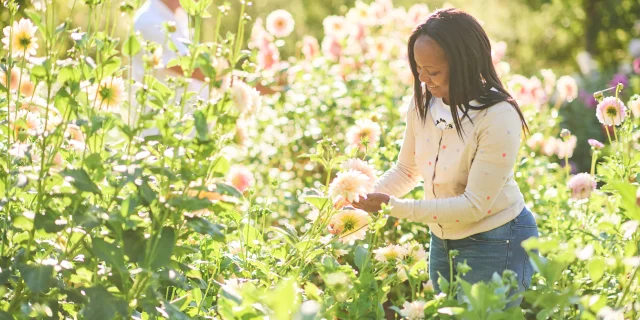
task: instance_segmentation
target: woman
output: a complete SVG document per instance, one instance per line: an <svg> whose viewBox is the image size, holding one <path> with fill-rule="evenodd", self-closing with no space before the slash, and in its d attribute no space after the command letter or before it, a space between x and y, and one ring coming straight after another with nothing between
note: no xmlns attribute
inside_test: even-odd
<svg viewBox="0 0 640 320"><path fill-rule="evenodd" d="M489 39L477 20L465 12L454 9L445 9L434 12L425 23L416 27L409 40L408 48L410 64L414 77L414 104L407 114L407 127L397 163L376 182L375 191L352 206L370 212L378 212L383 202L392 207L390 215L428 224L431 231L430 256L430 276L437 291L439 275L450 279L448 251L456 249L459 253L451 266L455 276L457 262L465 261L473 269L461 278L469 282L489 281L495 272L501 275L506 268L516 273L520 292L529 287L533 270L529 258L521 245L522 240L538 236L536 221L525 205L523 197L513 177L513 171L520 145L522 132L528 130L525 120L516 102L504 88L493 66ZM400 199L415 187L420 176L424 179L424 200ZM520 305L520 299L510 305Z"/></svg>

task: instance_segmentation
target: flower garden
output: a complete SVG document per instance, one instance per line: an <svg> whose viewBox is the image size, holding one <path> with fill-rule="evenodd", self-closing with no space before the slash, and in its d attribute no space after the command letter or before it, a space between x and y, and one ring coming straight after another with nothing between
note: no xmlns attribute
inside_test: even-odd
<svg viewBox="0 0 640 320"><path fill-rule="evenodd" d="M89 19L87 25L53 24L59 17L41 3L28 4L6 1L3 6L10 18L1 33L0 60L0 319L267 319L636 319L640 318L640 193L637 180L640 176L640 67L621 80L583 95L582 79L545 69L530 77L511 73L506 43L492 42L494 66L526 117L531 132L523 139L514 176L540 228L540 238L525 241L536 271L520 307L506 309L515 280L509 271L485 283L468 284L457 276L439 280L443 292L436 292L428 274L429 233L426 225L390 218L387 207L374 215L344 206L373 191L374 182L397 160L412 94L413 76L407 62L407 40L413 28L432 12L426 5L395 6L389 1L358 2L343 15L324 18L324 38L304 37L295 56L282 58L279 51L298 22L286 9L273 11L263 20L244 15L251 2L241 1L240 13L211 0L181 0L192 28L187 51L163 65L161 45L145 40L130 27L123 39L113 37L119 22L131 22L138 4L122 3L121 15L108 18L105 26ZM580 139L562 126L566 105L577 99L593 99L595 107L587 114L600 123L605 138ZM591 168L580 173L570 162L579 144L590 146ZM214 12L217 23L215 42L201 42L199 27ZM73 4L98 17L111 2L85 0ZM199 93L189 90L190 77L198 70L207 77ZM218 26L231 16L240 16L236 32L223 34ZM160 79L161 68L179 66L184 75ZM132 74L135 57L144 63L144 72L137 80ZM167 23L161 31L168 40L175 28ZM422 199L421 184L406 197ZM456 270L465 272L465 261L460 261Z"/></svg>

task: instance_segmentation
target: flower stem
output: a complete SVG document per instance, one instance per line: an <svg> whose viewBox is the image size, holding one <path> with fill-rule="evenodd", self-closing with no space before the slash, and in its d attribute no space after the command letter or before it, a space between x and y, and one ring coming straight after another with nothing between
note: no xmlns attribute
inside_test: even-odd
<svg viewBox="0 0 640 320"><path fill-rule="evenodd" d="M6 92L7 106L10 106L11 97L10 92L11 75L12 59L12 41L9 41L8 55L6 75ZM11 210L11 197L6 196L7 199L6 212L3 222L3 231L1 236L2 242L0 252L0 258L4 257L4 252L8 223L7 225ZM9 194L10 179L12 170L12 158L9 152L6 153L7 173L5 177L5 194L0 196L4 197ZM11 148L11 138L13 134L13 130L9 130L7 137L7 148ZM9 26L13 26L15 10L9 10L10 14L9 21ZM13 35L13 27L9 27L9 39L12 39ZM10 125L10 110L7 111L7 124Z"/></svg>
<svg viewBox="0 0 640 320"><path fill-rule="evenodd" d="M605 131L607 135L610 145L614 146L613 145L613 142L612 142L608 127L609 126L605 125Z"/></svg>
<svg viewBox="0 0 640 320"><path fill-rule="evenodd" d="M636 275L640 266L636 266L634 270L629 279L629 282L626 284L624 292L620 299L616 304L615 310L616 309L618 309L624 301L628 293L630 288L634 281L636 277Z"/></svg>

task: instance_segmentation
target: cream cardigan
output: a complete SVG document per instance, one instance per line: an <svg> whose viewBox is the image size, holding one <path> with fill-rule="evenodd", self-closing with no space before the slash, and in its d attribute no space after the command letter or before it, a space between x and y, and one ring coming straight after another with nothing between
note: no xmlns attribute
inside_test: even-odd
<svg viewBox="0 0 640 320"><path fill-rule="evenodd" d="M460 239L501 226L515 218L525 206L523 196L513 178L514 168L520 146L522 129L519 115L512 105L506 102L501 102L477 113L471 122L467 117L462 120L463 140L459 137L455 129L439 129L434 123L431 112L428 112L426 121L421 121L414 105L409 108L403 143L396 164L383 175L376 183L374 192L390 194L391 215L398 218L405 218L416 222L427 223L433 234L442 239ZM421 176L424 181L424 200L400 199L416 186Z"/></svg>

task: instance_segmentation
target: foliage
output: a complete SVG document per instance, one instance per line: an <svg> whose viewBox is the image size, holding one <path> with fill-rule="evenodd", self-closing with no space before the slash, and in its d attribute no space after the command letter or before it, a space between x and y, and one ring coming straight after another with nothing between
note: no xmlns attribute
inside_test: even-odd
<svg viewBox="0 0 640 320"><path fill-rule="evenodd" d="M0 259L0 318L72 318L95 319L132 318L310 319L327 318L374 319L407 316L458 319L584 318L613 317L637 318L640 291L637 186L638 167L637 110L613 131L603 150L594 150L593 175L601 186L579 201L567 183L572 176L564 167L576 147L569 133L558 137L568 101L577 99L571 82L561 82L548 70L536 72L540 78L509 73L506 61L494 61L504 82L521 105L531 130L516 166L516 179L538 222L542 238L525 242L537 271L522 306L506 309L515 280L509 271L484 283L468 284L458 278L441 279L442 294L434 292L427 273L428 232L424 225L389 218L387 208L367 217L363 229L349 229L357 214L341 208L329 196L333 179L344 172L345 159L363 159L379 173L393 165L400 147L412 81L403 52L412 24L400 15L379 21L365 29L366 38L343 38L332 44L340 53L319 46L296 59L265 63L264 52L279 39L243 19L234 33L220 32L212 42L202 40L203 16L212 11L219 22L230 11L224 6L214 9L211 1L182 1L193 26L188 55L178 57L168 64L182 67L185 76L158 78L157 44L147 43L129 28L122 39L116 36L117 16L105 26L94 20L78 27L69 23L56 26L56 10L21 10L39 29L28 39L39 43L38 56L24 58L11 48L2 48L0 83L0 167L0 225L2 232ZM197 68L207 76L208 100L199 99L188 88L188 78ZM93 16L111 7L111 1L86 1L76 5ZM137 80L129 74L136 54L145 60L145 75ZM639 90L618 87L602 94L620 96L630 108L629 93ZM23 17L10 1L9 31ZM244 29L250 31L249 49L245 49ZM408 197L423 197L420 185ZM131 20L134 11L128 9L123 20ZM61 44L72 43L70 51Z"/></svg>

